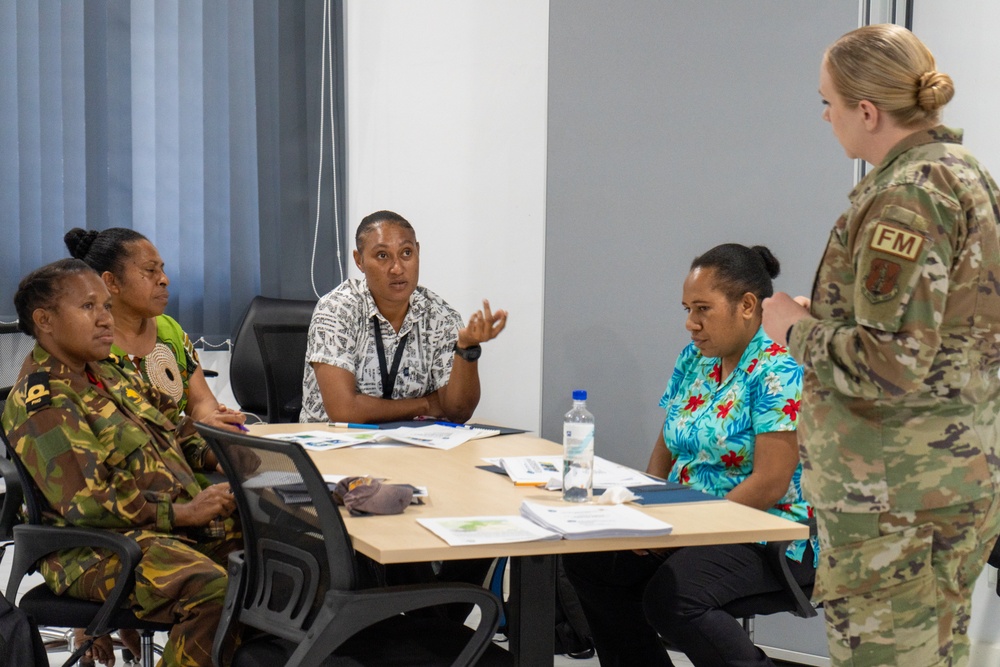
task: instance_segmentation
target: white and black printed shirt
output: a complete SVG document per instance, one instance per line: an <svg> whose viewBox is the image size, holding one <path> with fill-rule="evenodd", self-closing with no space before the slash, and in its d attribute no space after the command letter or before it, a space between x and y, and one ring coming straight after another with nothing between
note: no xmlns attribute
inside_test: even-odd
<svg viewBox="0 0 1000 667"><path fill-rule="evenodd" d="M379 362L376 349L373 317L379 318L387 363L391 363L402 335L408 334L392 395L393 399L421 397L446 385L450 376L458 331L464 324L460 314L437 295L419 285L410 297L409 309L398 333L379 312L364 279L349 279L320 299L313 313L309 331L303 387L303 403L300 422L328 422L312 363L323 363L342 368L354 374L358 393L381 398L383 393Z"/></svg>

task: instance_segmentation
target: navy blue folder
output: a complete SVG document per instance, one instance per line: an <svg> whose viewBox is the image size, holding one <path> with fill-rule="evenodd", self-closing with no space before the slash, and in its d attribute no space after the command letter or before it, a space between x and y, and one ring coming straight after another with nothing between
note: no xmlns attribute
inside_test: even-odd
<svg viewBox="0 0 1000 667"><path fill-rule="evenodd" d="M634 493L641 498L635 502L642 505L650 505L721 500L721 498L698 490L688 486L672 482L664 481L646 485L627 487ZM475 468L498 474L506 475L506 471L501 466L495 465L482 465ZM603 494L604 489L594 489L593 494L597 496Z"/></svg>

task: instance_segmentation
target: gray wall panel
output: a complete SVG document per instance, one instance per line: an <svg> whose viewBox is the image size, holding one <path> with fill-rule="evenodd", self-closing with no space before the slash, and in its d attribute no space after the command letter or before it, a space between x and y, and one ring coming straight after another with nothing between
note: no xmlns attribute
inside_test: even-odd
<svg viewBox="0 0 1000 667"><path fill-rule="evenodd" d="M682 284L692 257L723 241L769 245L784 266L776 287L794 294L807 293L831 226L846 205L854 170L824 121L817 86L823 48L857 24L857 1L802 2L794 0L696 2L552 0L550 7L549 108L542 434L558 440L562 413L569 409L571 389L587 388L597 424L597 454L643 468L663 418L658 403L679 351L688 341L680 299Z"/></svg>

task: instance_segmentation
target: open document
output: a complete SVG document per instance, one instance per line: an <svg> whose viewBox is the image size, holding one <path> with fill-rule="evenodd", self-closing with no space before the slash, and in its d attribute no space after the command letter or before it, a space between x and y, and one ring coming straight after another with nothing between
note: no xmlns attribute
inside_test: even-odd
<svg viewBox="0 0 1000 667"><path fill-rule="evenodd" d="M581 539L635 536L656 536L669 534L672 530L672 525L649 516L638 510L621 505L567 504L551 505L525 500L521 506L521 514L547 530L553 531L568 539Z"/></svg>
<svg viewBox="0 0 1000 667"><path fill-rule="evenodd" d="M560 535L545 529L521 516L474 516L468 517L434 518L420 518L416 521L452 546L507 543L560 539Z"/></svg>
<svg viewBox="0 0 1000 667"><path fill-rule="evenodd" d="M504 457L485 460L502 468L516 485L525 485L544 486L549 489L561 489L562 463L562 456L555 455ZM595 456L593 484L595 488L606 488L610 486L638 486L647 485L658 481L632 468Z"/></svg>
<svg viewBox="0 0 1000 667"><path fill-rule="evenodd" d="M418 427L402 427L394 429L362 429L340 432L320 430L267 434L268 438L300 443L306 449L317 451L365 445L388 444L406 444L445 450L451 449L480 436L475 429L458 428L439 425Z"/></svg>

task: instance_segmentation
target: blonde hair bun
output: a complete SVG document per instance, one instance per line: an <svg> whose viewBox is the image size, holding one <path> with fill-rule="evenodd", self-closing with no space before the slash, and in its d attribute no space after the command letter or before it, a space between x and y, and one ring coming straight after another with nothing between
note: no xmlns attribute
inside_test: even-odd
<svg viewBox="0 0 1000 667"><path fill-rule="evenodd" d="M886 113L901 127L917 129L940 123L940 111L954 95L954 83L948 75L938 72L932 53L915 35L904 27L893 24L875 24L856 29L844 35L826 50L824 63L833 84L847 106L853 108L863 100L867 100Z"/></svg>
<svg viewBox="0 0 1000 667"><path fill-rule="evenodd" d="M923 110L932 113L944 106L951 100L954 94L954 83L949 75L936 71L929 71L920 76L917 83L917 104Z"/></svg>

